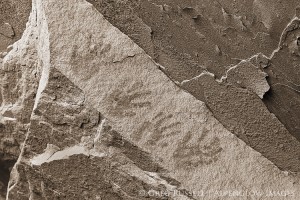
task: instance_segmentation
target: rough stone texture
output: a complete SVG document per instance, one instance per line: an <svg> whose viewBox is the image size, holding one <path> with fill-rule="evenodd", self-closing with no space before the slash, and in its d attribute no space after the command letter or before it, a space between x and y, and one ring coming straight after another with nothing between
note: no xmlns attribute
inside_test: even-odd
<svg viewBox="0 0 300 200"><path fill-rule="evenodd" d="M6 199L108 199L179 199L299 199L300 146L297 137L299 118L297 114L298 90L298 20L285 10L294 10L297 1L282 5L272 0L270 10L265 1L221 1L189 1L98 1L72 0L33 0L31 14L25 31L21 39L13 45L12 50L1 60L0 131L1 140L0 185L1 195L6 193L6 184L10 178ZM253 14L249 15L248 8L253 8ZM258 35L265 38L256 42ZM7 175L14 163L11 176ZM291 95L290 99L285 98L286 93ZM233 55L241 59L236 61ZM230 43L233 47L227 48Z"/></svg>
<svg viewBox="0 0 300 200"><path fill-rule="evenodd" d="M21 36L25 28L25 25L28 20L31 8L31 0L20 0L16 1L12 0L1 0L0 3L0 52L7 52L6 48L11 44L21 38Z"/></svg>
<svg viewBox="0 0 300 200"><path fill-rule="evenodd" d="M11 169L17 160L21 151L19 146L24 142L27 130L30 123L30 117L33 109L36 92L40 78L40 68L38 63L37 54L34 41L36 39L31 35L31 31L26 31L23 35L23 42L18 44L18 49L15 49L14 57L2 63L2 58L0 58L0 135L0 172L1 176L0 180L3 185L0 198L3 198L8 182L9 174Z"/></svg>
<svg viewBox="0 0 300 200"><path fill-rule="evenodd" d="M245 61L259 55L259 60L264 57L263 62L268 58L275 58L270 60L271 66L264 69L268 76L268 83L272 86L263 101L270 111L276 115L294 137L299 140L299 131L300 114L298 108L294 109L295 105L290 103L290 99L299 99L299 90L297 82L297 60L292 65L291 61L297 57L297 36L297 20L292 23L294 17L299 15L299 2L295 0L288 3L272 0L247 1L243 0L233 1L214 1L208 0L194 1L180 0L176 1L162 0L121 1L117 0L95 0L89 1L115 26L126 34L149 54L155 61L164 66L163 71L176 82L180 82L191 79L206 71L214 74L217 79L225 76L228 70ZM263 79L264 74L260 74L261 78L251 86L259 89L260 98L267 91L268 87ZM151 31L152 44L143 38L148 32L136 31L147 25ZM291 80L286 76L277 77L281 72L277 71L283 66L285 66L283 73L290 73L291 77L296 77ZM249 81L253 80L252 73L239 75ZM289 42L289 51L277 51ZM271 84L276 82L289 87L282 87L277 84ZM225 115L221 114L216 118L225 118ZM195 88L186 88L191 93ZM144 46L153 47L151 51ZM145 22L142 26L140 21ZM274 71L275 65L278 70ZM240 124L246 127L247 124Z"/></svg>
<svg viewBox="0 0 300 200"><path fill-rule="evenodd" d="M183 83L183 87L190 88L201 88L200 90L195 89L191 93L196 97L203 98L207 105L220 122L229 130L236 134L240 138L257 151L273 162L281 169L299 172L300 168L300 162L299 157L300 148L299 141L291 135L275 116L274 114L270 113L258 97L247 89L243 89L229 83L222 82L218 83L211 74L204 73L198 77L187 82ZM199 94L199 90L204 92Z"/></svg>
<svg viewBox="0 0 300 200"><path fill-rule="evenodd" d="M254 65L250 62L249 61L247 62L242 62L235 66L229 69L226 74L226 80L230 83L237 86L237 87L246 88L250 91L257 94L262 100L264 95L267 91L269 91L270 87L266 79L267 74L262 71L259 67Z"/></svg>
<svg viewBox="0 0 300 200"><path fill-rule="evenodd" d="M14 31L12 27L9 23L6 23L2 24L2 25L0 29L0 34L6 37L11 38L15 35Z"/></svg>
<svg viewBox="0 0 300 200"><path fill-rule="evenodd" d="M278 118L296 138L300 141L300 109L299 105L300 93L300 79L299 81L300 70L299 66L300 60L299 46L300 46L299 40L300 34L300 20L298 16L288 24L282 35L278 48L274 53L270 60L271 64L265 71L270 75L269 82L271 86L271 90L266 96L265 102L270 111L275 114Z"/></svg>

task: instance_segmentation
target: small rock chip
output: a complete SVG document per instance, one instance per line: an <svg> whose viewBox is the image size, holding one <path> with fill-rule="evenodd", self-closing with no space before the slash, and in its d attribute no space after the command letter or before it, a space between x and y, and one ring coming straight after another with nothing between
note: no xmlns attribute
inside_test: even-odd
<svg viewBox="0 0 300 200"><path fill-rule="evenodd" d="M11 51L13 49L13 45L9 45L7 48L7 52Z"/></svg>
<svg viewBox="0 0 300 200"><path fill-rule="evenodd" d="M222 51L220 49L218 45L216 45L215 48L216 54L220 56L222 55Z"/></svg>
<svg viewBox="0 0 300 200"><path fill-rule="evenodd" d="M11 38L15 35L14 31L12 27L9 23L5 23L1 25L0 26L0 34L1 34L7 37Z"/></svg>
<svg viewBox="0 0 300 200"><path fill-rule="evenodd" d="M188 6L186 7L185 7L181 10L185 11L189 11L193 10L193 7Z"/></svg>

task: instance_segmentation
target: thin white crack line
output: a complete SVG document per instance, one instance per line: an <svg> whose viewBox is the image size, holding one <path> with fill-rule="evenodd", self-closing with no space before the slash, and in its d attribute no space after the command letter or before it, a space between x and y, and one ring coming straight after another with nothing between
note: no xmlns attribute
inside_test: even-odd
<svg viewBox="0 0 300 200"><path fill-rule="evenodd" d="M258 34L270 35L271 34L267 33L259 31L259 33L258 31L252 39L253 40L255 40L258 36Z"/></svg>
<svg viewBox="0 0 300 200"><path fill-rule="evenodd" d="M18 159L14 166L14 167L21 162L21 158L23 157L26 144L26 142L29 136L30 131L29 130L28 128L27 131L24 142L23 142L20 154L19 155ZM8 199L9 192L15 187L16 187L16 186L19 182L18 180L20 175L18 171L17 173L17 179L15 183L10 187L7 188L6 200L7 199Z"/></svg>
<svg viewBox="0 0 300 200"><path fill-rule="evenodd" d="M105 117L101 122L97 131L97 133L94 139L94 143L96 143L99 139L101 135L101 131L103 130L104 124L106 121Z"/></svg>
<svg viewBox="0 0 300 200"><path fill-rule="evenodd" d="M283 41L283 37L286 32L287 32L287 28L289 28L290 24L291 26L293 22L297 20L300 20L296 15L287 25L281 34L278 46L272 53L270 57L265 56L270 60L274 57L275 53L276 53L281 49L281 45Z"/></svg>
<svg viewBox="0 0 300 200"><path fill-rule="evenodd" d="M220 79L216 79L217 82L223 82L227 77L228 72L232 69L236 68L239 65L244 62L247 62L254 58L260 54L261 54L267 58L269 60L271 60L277 52L281 49L281 45L283 40L283 37L286 32L288 27L295 21L300 19L296 16L290 21L282 32L280 38L278 46L271 54L269 57L261 53L261 52L254 55L249 58L245 59L234 58L241 61L237 64L229 68L225 73ZM184 80L179 84L181 85L192 80L194 80L198 78L204 74L210 73L208 74L214 74L205 69L206 72L202 72L198 75L190 79ZM289 80L288 82L290 82Z"/></svg>

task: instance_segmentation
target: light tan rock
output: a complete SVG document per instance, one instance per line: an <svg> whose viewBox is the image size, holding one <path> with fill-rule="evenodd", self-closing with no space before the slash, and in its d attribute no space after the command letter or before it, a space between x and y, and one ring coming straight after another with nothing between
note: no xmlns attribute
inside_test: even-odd
<svg viewBox="0 0 300 200"><path fill-rule="evenodd" d="M12 27L9 23L4 23L0 25L0 34L5 36L11 38L15 35L14 31Z"/></svg>
<svg viewBox="0 0 300 200"><path fill-rule="evenodd" d="M267 75L267 74L260 69L256 67L248 61L247 61L239 63L237 66L230 68L227 72L226 77L227 81L238 86L239 87L246 88L251 91L255 93L262 99L264 95L267 91L269 91L270 87L266 79Z"/></svg>
<svg viewBox="0 0 300 200"><path fill-rule="evenodd" d="M45 102L44 96L50 83L51 71L55 68L82 92L85 100L85 105L103 114L109 125L127 142L150 154L175 179L181 183L181 187L191 192L200 193L205 197L194 195L194 199L272 199L271 193L280 191L290 195L288 199L299 199L299 175L281 171L272 163L224 128L212 115L203 103L178 87L160 70L158 65L139 47L125 35L112 25L90 4L83 0L68 0L64 1L52 0L35 0L33 11L37 15L36 24L33 18L26 31L38 29L33 32L40 40L28 42L35 44L38 51L39 61L43 67L42 77L39 86L35 103L36 110ZM35 199L33 190L46 191L42 178L34 172L29 161L34 157L34 153L43 154L43 148L30 153L31 148L28 144L26 151L20 156L19 169L19 178L13 186L12 181L8 196L10 200L18 197L16 185L23 185L24 191L29 191L31 199ZM72 157L56 160L40 166L43 172L60 180L58 176L64 173L57 170L65 164L74 176L74 163L82 163L77 167L81 173L77 177L82 177L85 173L89 175L95 170L104 169L108 167L102 159L107 158L89 157L82 154ZM165 182L154 173L149 173L141 167L136 168L132 164L128 171L127 164L120 167L129 174L137 176L139 180L151 185ZM26 46L24 38L15 46L20 50L31 50L32 45ZM8 62L16 56L16 51L11 51L3 62ZM118 152L121 148L109 148L118 159ZM231 198L228 193L234 191L243 192ZM86 179L93 189L96 183L91 180ZM55 121L55 114L50 113L48 117ZM62 117L69 125L72 121ZM96 138L95 132L91 132L90 136ZM107 171L101 171L101 175L92 177L100 177ZM37 132L32 137L37 135L39 129L32 128ZM20 176L26 176L26 181L22 180ZM184 199L175 195L174 199ZM92 180L100 183L101 179ZM32 117L32 121L40 119ZM107 172L111 177L114 173ZM44 143L50 143L45 138ZM43 117L48 115L44 112ZM247 191L250 196L245 195ZM140 162L139 158L136 163Z"/></svg>

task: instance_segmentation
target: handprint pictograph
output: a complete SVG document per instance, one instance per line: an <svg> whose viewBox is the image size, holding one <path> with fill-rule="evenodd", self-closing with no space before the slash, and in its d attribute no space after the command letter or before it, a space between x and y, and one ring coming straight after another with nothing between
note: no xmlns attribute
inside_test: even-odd
<svg viewBox="0 0 300 200"><path fill-rule="evenodd" d="M153 127L153 131L150 137L147 142L147 144L152 145L152 146L157 144L157 142L161 140L163 136L164 137L167 137L174 134L179 133L179 130L178 130L181 123L176 121L172 120L173 116L172 114L164 115L165 114L161 112L153 118L153 123L154 121Z"/></svg>
<svg viewBox="0 0 300 200"><path fill-rule="evenodd" d="M202 132L200 137L197 139L193 138L193 133L189 132L184 136L180 144L176 150L173 155L179 165L185 167L196 167L200 165L207 165L217 161L222 150L219 138L215 137L211 138L208 137L208 132L209 132L205 127Z"/></svg>
<svg viewBox="0 0 300 200"><path fill-rule="evenodd" d="M129 89L124 91L125 90L118 89L114 90L109 96L110 105L110 109L111 113L115 116L135 116L136 114L136 110L140 108L149 107L151 106L151 102L146 100L147 98L151 93L150 91L140 91L140 88L142 88L142 83L134 83Z"/></svg>
<svg viewBox="0 0 300 200"><path fill-rule="evenodd" d="M146 144L153 146L157 144L161 141L161 139L175 134L180 133L180 128L181 122L175 121L172 114L164 114L163 112L159 112L158 114L149 121L144 122L140 128L134 134L133 132L132 138L137 141L141 141L142 137L147 137L147 141ZM167 144L163 144L161 145L165 145Z"/></svg>

